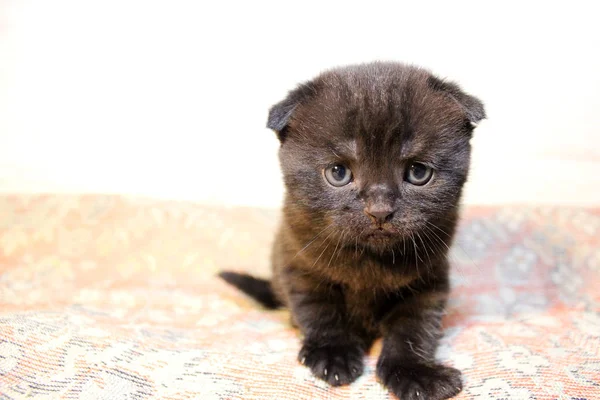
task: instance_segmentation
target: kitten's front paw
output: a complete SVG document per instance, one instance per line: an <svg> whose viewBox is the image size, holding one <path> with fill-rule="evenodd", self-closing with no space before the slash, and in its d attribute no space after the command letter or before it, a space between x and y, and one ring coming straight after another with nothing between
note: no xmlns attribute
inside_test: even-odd
<svg viewBox="0 0 600 400"><path fill-rule="evenodd" d="M298 356L298 360L303 364L310 368L314 375L334 386L338 386L348 384L357 379L363 373L363 359L364 353L361 347L356 344L341 344L320 346L317 344L305 342Z"/></svg>
<svg viewBox="0 0 600 400"><path fill-rule="evenodd" d="M395 362L387 361L377 363L377 375L383 384L387 387L398 397L402 400L437 400L448 399L457 395L462 389L461 372L454 368L448 367L438 364L425 364L413 362Z"/></svg>

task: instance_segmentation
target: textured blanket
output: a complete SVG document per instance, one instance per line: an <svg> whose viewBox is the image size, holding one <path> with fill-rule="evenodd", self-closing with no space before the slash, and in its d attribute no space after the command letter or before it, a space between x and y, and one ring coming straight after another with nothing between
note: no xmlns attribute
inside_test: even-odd
<svg viewBox="0 0 600 400"><path fill-rule="evenodd" d="M219 269L245 270L267 277L270 245L278 217L277 211L245 208L216 208L181 202L167 202L109 196L0 196L0 399L24 398L113 399L389 399L393 397L375 380L374 367L379 345L374 345L362 377L349 387L329 388L296 361L300 335L288 325L289 315L286 311L268 312L214 276ZM459 399L600 399L600 211L569 208L464 208L458 237L452 250L453 292L444 324L445 332L437 358L464 371L464 388Z"/></svg>

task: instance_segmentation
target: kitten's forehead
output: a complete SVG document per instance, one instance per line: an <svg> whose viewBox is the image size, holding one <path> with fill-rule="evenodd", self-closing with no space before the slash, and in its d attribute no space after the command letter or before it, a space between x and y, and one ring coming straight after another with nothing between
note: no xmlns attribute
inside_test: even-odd
<svg viewBox="0 0 600 400"><path fill-rule="evenodd" d="M323 75L315 80L314 85L319 88L317 95L297 109L290 127L301 132L301 137L306 138L341 141L353 139L358 142L353 145L370 145L374 141L383 141L389 145L397 139L408 141L416 132L420 135L438 134L464 123L465 118L464 113L456 102L431 87L428 80L431 76L428 72L417 69L408 69L388 68L384 65L377 68L362 69L352 68L333 71Z"/></svg>
<svg viewBox="0 0 600 400"><path fill-rule="evenodd" d="M320 77L315 83L320 89L318 94L309 102L298 108L290 126L299 133L298 138L302 141L309 141L311 146L316 147L327 148L338 157L358 159L392 156L405 158L416 157L429 157L436 149L433 142L457 139L456 131L465 122L464 114L456 102L433 89L428 83L428 79L431 75L424 71L408 69L395 72L354 70L333 72Z"/></svg>
<svg viewBox="0 0 600 400"><path fill-rule="evenodd" d="M345 139L334 141L329 141L327 145L329 149L336 157L340 159L345 158L351 158L355 159L358 158L358 146L356 138L343 138Z"/></svg>

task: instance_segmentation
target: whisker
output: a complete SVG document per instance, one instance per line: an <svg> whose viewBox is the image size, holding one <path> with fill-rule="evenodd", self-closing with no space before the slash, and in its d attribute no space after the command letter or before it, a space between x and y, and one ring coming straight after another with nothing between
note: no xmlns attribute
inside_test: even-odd
<svg viewBox="0 0 600 400"><path fill-rule="evenodd" d="M350 227L348 230L343 232L342 235L342 242L345 242L346 238L346 235L350 233ZM335 258L335 260L336 262L339 256L342 252L344 248L343 244L342 246L340 246L339 250Z"/></svg>
<svg viewBox="0 0 600 400"><path fill-rule="evenodd" d="M367 228L364 228L356 235L355 240L355 258L357 258L359 257L358 252L358 240L360 236L364 233ZM360 254L361 256L364 249L361 249L361 252Z"/></svg>
<svg viewBox="0 0 600 400"><path fill-rule="evenodd" d="M426 253L428 260L428 265L427 265L430 269L431 265L431 259L429 253L429 252L425 243L421 237L419 233L420 232L415 232L417 236L423 245L423 247Z"/></svg>
<svg viewBox="0 0 600 400"><path fill-rule="evenodd" d="M450 249L450 248L443 239L440 238L439 235L436 234L435 231L431 230L431 228L428 228L439 240L449 251ZM447 232L446 232L434 224L426 220L425 219L425 223L432 227L433 227L439 230L443 233L450 237Z"/></svg>
<svg viewBox="0 0 600 400"><path fill-rule="evenodd" d="M421 279L423 282L424 280L420 273L418 264L418 260L420 260L420 257L419 257L416 243L414 239L414 234L413 236L412 232L410 237L413 243L415 254L415 266L416 264L417 273Z"/></svg>
<svg viewBox="0 0 600 400"><path fill-rule="evenodd" d="M290 261L294 260L299 254L305 250L322 234L328 229L332 227L333 227L333 223L331 223L323 229L300 250L294 255Z"/></svg>
<svg viewBox="0 0 600 400"><path fill-rule="evenodd" d="M432 231L428 226L424 226L425 230L426 231L422 232L427 241L435 252L436 253L444 253L444 252L448 253L445 249L440 246L440 242L442 244L448 249L448 246L436 235L434 231ZM435 237L430 237L429 233L433 234L434 236Z"/></svg>
<svg viewBox="0 0 600 400"><path fill-rule="evenodd" d="M312 266L313 267L315 266L321 257L327 249L330 246L328 245L332 242L328 242L327 244L320 254L314 262ZM324 243L328 240L335 231L334 229L324 240Z"/></svg>
<svg viewBox="0 0 600 400"><path fill-rule="evenodd" d="M471 262L475 267L479 273L481 273L481 269L480 267L464 249L459 245L457 241L455 241L451 244L459 249L468 257ZM445 234L450 239L450 235L446 232L434 224L428 221L424 221L428 224L433 227L437 229L441 232ZM449 252L450 253L451 252L451 248L438 236L441 242L445 245Z"/></svg>
<svg viewBox="0 0 600 400"><path fill-rule="evenodd" d="M330 265L337 250L343 235L344 235L345 229L344 229L340 235L337 242L334 250L327 265L327 267L328 269Z"/></svg>

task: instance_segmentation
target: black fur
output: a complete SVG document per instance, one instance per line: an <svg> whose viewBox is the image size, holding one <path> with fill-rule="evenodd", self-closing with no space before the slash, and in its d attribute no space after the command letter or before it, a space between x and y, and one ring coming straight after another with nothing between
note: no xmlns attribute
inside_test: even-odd
<svg viewBox="0 0 600 400"><path fill-rule="evenodd" d="M487 116L486 115L483 103L475 97L464 93L457 84L450 82L444 81L436 77L432 76L428 78L428 83L433 89L445 92L454 98L464 109L467 117L471 123L476 124Z"/></svg>
<svg viewBox="0 0 600 400"><path fill-rule="evenodd" d="M275 309L281 307L282 303L278 300L272 290L270 281L253 277L249 275L227 271L223 271L218 275L224 280L233 286L248 294L266 308L271 309Z"/></svg>
<svg viewBox="0 0 600 400"><path fill-rule="evenodd" d="M267 122L267 127L277 132L279 139L283 142L287 128L288 123L295 109L313 94L314 94L316 89L312 83L308 82L298 86L297 88L289 92L286 98L271 108L269 114Z"/></svg>
<svg viewBox="0 0 600 400"><path fill-rule="evenodd" d="M459 370L436 363L435 353L442 330L442 321L449 289L447 252L453 240L462 188L468 176L470 157L470 138L475 124L485 117L484 105L476 98L463 92L456 84L442 81L425 70L396 63L372 63L334 69L299 87L271 109L267 126L278 133L281 143L279 154L286 190L282 219L272 252L273 277L269 286L264 280L257 284L250 277L224 273L224 278L268 306L279 301L291 310L292 322L305 334L298 358L318 377L334 385L349 384L363 372L363 357L377 337L383 336L383 348L377 364L377 377L400 399L444 399L455 395L463 388ZM352 172L352 180L338 188L328 183L325 172L332 164L342 164ZM414 162L432 169L431 179L424 185L415 185L406 180Z"/></svg>

